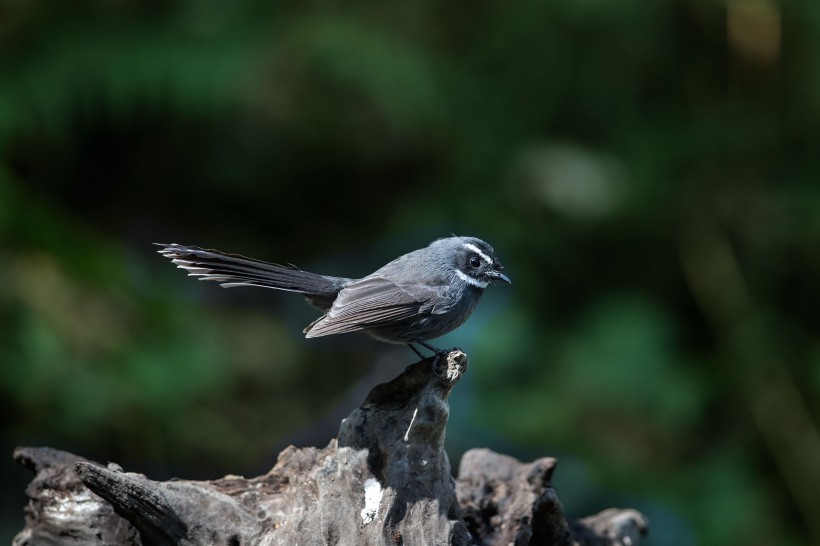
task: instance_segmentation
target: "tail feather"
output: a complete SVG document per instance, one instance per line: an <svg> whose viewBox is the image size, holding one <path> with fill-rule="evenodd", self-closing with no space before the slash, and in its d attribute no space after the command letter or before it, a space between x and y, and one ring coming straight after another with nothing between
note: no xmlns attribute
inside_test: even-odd
<svg viewBox="0 0 820 546"><path fill-rule="evenodd" d="M253 286L278 289L332 300L349 279L320 275L304 271L292 266L285 266L197 247L174 244L157 244L163 248L157 252L170 259L179 268L187 270L189 275L205 280L218 282L222 287Z"/></svg>

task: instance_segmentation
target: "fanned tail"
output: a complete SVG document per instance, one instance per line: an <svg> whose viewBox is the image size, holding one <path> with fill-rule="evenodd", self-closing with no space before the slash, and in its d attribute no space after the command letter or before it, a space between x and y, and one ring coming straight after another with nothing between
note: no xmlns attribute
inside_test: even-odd
<svg viewBox="0 0 820 546"><path fill-rule="evenodd" d="M320 275L304 271L292 266L285 266L193 246L186 246L175 244L156 244L163 248L157 252L169 259L179 268L187 270L189 276L199 277L199 280L217 281L222 287L251 286L271 288L305 294L311 301L324 307L325 300L332 301L343 286L350 279Z"/></svg>

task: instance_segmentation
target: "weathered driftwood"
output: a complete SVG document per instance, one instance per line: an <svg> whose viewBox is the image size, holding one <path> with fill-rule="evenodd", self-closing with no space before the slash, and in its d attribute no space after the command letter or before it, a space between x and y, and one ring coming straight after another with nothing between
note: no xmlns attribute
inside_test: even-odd
<svg viewBox="0 0 820 546"><path fill-rule="evenodd" d="M342 422L339 437L324 448L286 448L268 474L248 479L236 475L203 482L180 480L157 482L110 464L106 467L74 455L47 448L17 448L14 458L36 474L27 490L26 527L15 537L14 546L64 544L103 545L193 544L212 545L471 545L635 545L647 529L646 519L637 511L610 509L581 520L568 522L550 481L556 461L548 457L526 464L485 449L470 450L462 459L458 478L454 481L443 445L449 412L447 396L466 368L466 355L454 349L446 358L424 360L410 367L396 379L373 389L364 403Z"/></svg>

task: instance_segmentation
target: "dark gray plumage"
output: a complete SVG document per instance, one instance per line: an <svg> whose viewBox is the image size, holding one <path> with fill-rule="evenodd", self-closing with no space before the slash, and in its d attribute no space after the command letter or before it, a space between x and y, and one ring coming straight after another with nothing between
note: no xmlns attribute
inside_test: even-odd
<svg viewBox="0 0 820 546"><path fill-rule="evenodd" d="M443 335L460 326L471 314L488 284L498 280L510 283L509 279L501 272L503 268L490 245L475 237L450 237L436 240L427 247L403 255L366 277L358 279L320 275L304 271L292 266L284 266L211 250L174 244L162 244L159 253L169 258L180 268L188 270L190 276L218 282L224 287L243 286L256 286L300 293L325 314L304 329L307 338L359 331L386 342L407 344L417 352L412 343L419 343L434 351L440 351L425 342Z"/></svg>

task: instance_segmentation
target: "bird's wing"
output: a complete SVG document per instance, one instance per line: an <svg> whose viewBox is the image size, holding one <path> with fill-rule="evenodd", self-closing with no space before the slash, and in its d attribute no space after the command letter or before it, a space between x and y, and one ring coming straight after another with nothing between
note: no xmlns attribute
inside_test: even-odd
<svg viewBox="0 0 820 546"><path fill-rule="evenodd" d="M438 293L436 288L422 285L400 285L378 276L371 276L347 285L339 294L328 313L310 325L305 329L306 337L315 337L348 332L383 326L431 312L432 307L429 303Z"/></svg>

